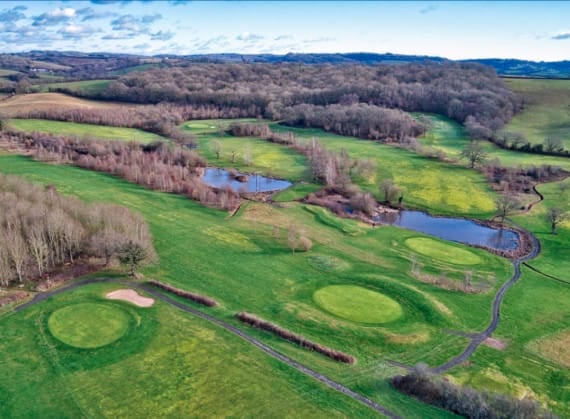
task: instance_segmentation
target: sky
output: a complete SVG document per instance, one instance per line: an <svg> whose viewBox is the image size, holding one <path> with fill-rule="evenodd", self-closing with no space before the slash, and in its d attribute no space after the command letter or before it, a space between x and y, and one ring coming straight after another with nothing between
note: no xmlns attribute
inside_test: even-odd
<svg viewBox="0 0 570 419"><path fill-rule="evenodd" d="M513 58L540 61L570 60L570 2L559 1L549 2L510 1L506 2L413 1L407 2L301 1L205 1L166 0L158 1L142 0L36 1L0 1L0 52L40 50L129 53L146 55L163 54L199 54L232 52L246 54L262 53L285 54L291 52L302 53L367 52L440 56L453 59L482 58Z"/></svg>

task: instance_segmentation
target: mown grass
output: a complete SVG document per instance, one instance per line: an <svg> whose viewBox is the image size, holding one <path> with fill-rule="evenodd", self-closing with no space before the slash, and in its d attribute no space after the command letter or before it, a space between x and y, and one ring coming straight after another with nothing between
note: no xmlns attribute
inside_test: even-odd
<svg viewBox="0 0 570 419"><path fill-rule="evenodd" d="M421 254L432 258L449 262L458 265L476 265L481 263L479 256L466 249L459 248L455 246L451 246L447 243L428 238L420 237L415 238L406 239L405 243L410 249Z"/></svg>
<svg viewBox="0 0 570 419"><path fill-rule="evenodd" d="M419 139L421 144L442 151L451 159L455 159L465 165L468 163L460 160L460 154L464 147L468 143L469 139L463 127L459 124L443 116L431 114L422 114L431 121L432 127L424 136ZM480 143L487 154L487 160L491 161L498 158L500 164L511 167L524 166L528 166L549 165L561 167L570 171L570 159L568 158L534 154L501 149L488 141L480 141Z"/></svg>
<svg viewBox="0 0 570 419"><path fill-rule="evenodd" d="M77 348L98 348L109 344L121 338L129 328L130 315L117 305L91 302L75 304L64 307L50 314L47 324L50 332L54 337L64 343Z"/></svg>
<svg viewBox="0 0 570 419"><path fill-rule="evenodd" d="M66 89L80 93L91 94L95 94L100 93L108 87L112 80L87 80L83 81L65 82L50 83L41 85L40 92L48 92L55 89Z"/></svg>
<svg viewBox="0 0 570 419"><path fill-rule="evenodd" d="M523 133L531 143L543 143L546 137L557 137L561 139L566 149L570 149L570 80L544 80L522 79L506 79L506 83L511 89L522 97L525 103L523 111L512 119L507 126L506 130Z"/></svg>
<svg viewBox="0 0 570 419"><path fill-rule="evenodd" d="M84 137L92 137L111 140L132 141L144 143L148 143L158 140L166 140L165 138L155 134L132 128L127 128L98 125L67 122L36 119L12 119L8 121L12 127L18 130L30 132L39 132L57 135Z"/></svg>
<svg viewBox="0 0 570 419"><path fill-rule="evenodd" d="M403 190L404 205L443 214L467 215L479 218L489 217L494 211L494 193L490 188L482 175L462 167L454 166L425 157L410 151L370 141L330 134L318 129L296 129L273 124L272 129L279 131L290 131L305 139L316 138L322 142L327 149L338 151L345 149L351 158L372 159L378 167L371 179L359 180L358 184L363 188L374 193L380 199L384 199L378 188L384 180L391 179Z"/></svg>
<svg viewBox="0 0 570 419"><path fill-rule="evenodd" d="M236 137L223 133L235 120L205 120L187 122L181 126L182 130L193 134L197 136L199 146L197 151L206 158L211 165L221 167L233 167L246 173L260 172L264 175L282 178L292 181L308 180L307 165L307 158L301 154L287 148L257 138L243 137ZM220 154L219 159L216 152L216 144L219 145ZM240 119L241 122L255 122L255 120L247 119ZM297 193L290 191L289 196L298 197Z"/></svg>
<svg viewBox="0 0 570 419"><path fill-rule="evenodd" d="M233 317L235 313L246 310L323 345L350 352L359 361L353 366L340 365L262 332L247 330L274 347L386 405L405 417L439 417L441 412L410 400L390 389L386 379L399 371L386 362L391 359L410 364L425 362L435 365L460 352L466 343L464 338L443 333L442 329L449 328L467 331L483 329L488 321L492 294L471 295L443 290L415 280L410 274L411 254L404 241L419 234L394 227L366 228L356 236L347 235L336 227L321 223L299 203L283 203L279 207L258 203L246 204L235 217L228 218L227 214L202 207L182 197L150 191L109 176L72 167L53 166L14 156L1 156L0 171L21 175L38 182L52 184L59 190L89 201L102 200L124 205L142 214L149 222L160 261L158 265L144 269L145 275L185 289L213 297L222 305L212 311L217 316L242 327ZM387 296L401 305L402 317L380 326L366 326L342 319L323 311L313 300L314 293L321 288L335 285L359 286ZM512 269L506 261L478 249L472 249L482 262L468 268L481 273L494 272L498 277L497 286L511 275ZM310 253L292 253L287 246L287 230L293 222L315 243ZM418 254L417 259L426 265L462 277L463 271L443 260L434 265L430 259ZM170 368L163 380L171 380L177 368ZM331 261L342 269L323 270ZM126 376L125 363L115 377ZM223 414L221 410L202 410L208 414ZM164 350L173 351L176 346L163 344ZM176 330L171 336L174 345L178 342ZM215 361L216 365L225 365L228 361ZM278 363L271 365L281 371ZM263 371L270 378L272 372Z"/></svg>
<svg viewBox="0 0 570 419"><path fill-rule="evenodd" d="M137 320L126 336L112 344L98 349L78 349L64 345L52 337L45 323L49 313L79 304L108 304L102 296L116 285L91 285L59 296L25 311L2 318L0 322L2 365L5 371L0 378L0 417L157 417L166 415L174 417L195 416L242 416L246 413L254 417L284 417L309 415L313 417L375 417L373 411L278 362L239 338L205 322L159 302L151 308L136 308L124 302L112 302Z"/></svg>
<svg viewBox="0 0 570 419"><path fill-rule="evenodd" d="M346 285L332 285L317 290L314 294L314 300L321 308L341 318L358 323L371 324L379 324L391 322L399 318L403 312L402 307L393 299L383 294L369 290L360 286Z"/></svg>

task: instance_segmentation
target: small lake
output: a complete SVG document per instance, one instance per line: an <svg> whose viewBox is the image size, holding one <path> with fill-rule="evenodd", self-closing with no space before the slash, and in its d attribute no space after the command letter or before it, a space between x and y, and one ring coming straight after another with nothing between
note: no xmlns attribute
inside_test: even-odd
<svg viewBox="0 0 570 419"><path fill-rule="evenodd" d="M289 187L293 184L289 181L267 177L257 174L247 174L237 173L238 176L241 175L246 177L241 181L236 179L236 175L232 176L229 171L219 168L205 168L202 180L207 185L217 188L221 188L228 186L233 190L237 192L245 192L249 193L264 192L270 192L282 190Z"/></svg>
<svg viewBox="0 0 570 419"><path fill-rule="evenodd" d="M384 224L388 224L398 226L448 240L471 245L477 245L499 250L514 250L519 247L520 241L518 234L512 230L504 229L498 229L482 225L470 220L446 217L435 217L420 211L403 210L398 212L384 213L374 217L374 221Z"/></svg>

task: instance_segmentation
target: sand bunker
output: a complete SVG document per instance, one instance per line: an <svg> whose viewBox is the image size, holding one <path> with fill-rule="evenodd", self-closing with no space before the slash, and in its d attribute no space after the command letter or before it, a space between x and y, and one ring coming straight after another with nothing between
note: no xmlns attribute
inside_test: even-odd
<svg viewBox="0 0 570 419"><path fill-rule="evenodd" d="M139 294L133 289L120 289L106 294L106 298L114 300L121 300L129 302L136 305L140 307L150 307L154 304L155 300L151 298L144 297Z"/></svg>
<svg viewBox="0 0 570 419"><path fill-rule="evenodd" d="M495 338L489 337L482 341L484 345L494 348L498 350L504 350L507 346L506 342L500 340Z"/></svg>

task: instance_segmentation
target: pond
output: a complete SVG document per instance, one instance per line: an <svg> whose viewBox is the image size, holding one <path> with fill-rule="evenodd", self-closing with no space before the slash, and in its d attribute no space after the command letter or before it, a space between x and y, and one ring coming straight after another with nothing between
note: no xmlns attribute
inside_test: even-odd
<svg viewBox="0 0 570 419"><path fill-rule="evenodd" d="M458 218L442 217L435 217L421 211L404 210L396 212L383 213L374 217L374 221L380 223L394 225L413 230L444 239L471 245L484 246L492 249L501 250L516 250L520 244L520 239L518 234L512 230L495 228L482 225L470 220Z"/></svg>
<svg viewBox="0 0 570 419"><path fill-rule="evenodd" d="M236 172L232 174L228 171L224 169L211 167L205 169L202 178L203 182L210 186L217 188L221 188L228 186L233 190L241 193L245 192L250 193L279 191L289 187L293 184L288 181L274 178L266 177L259 174L245 174Z"/></svg>

